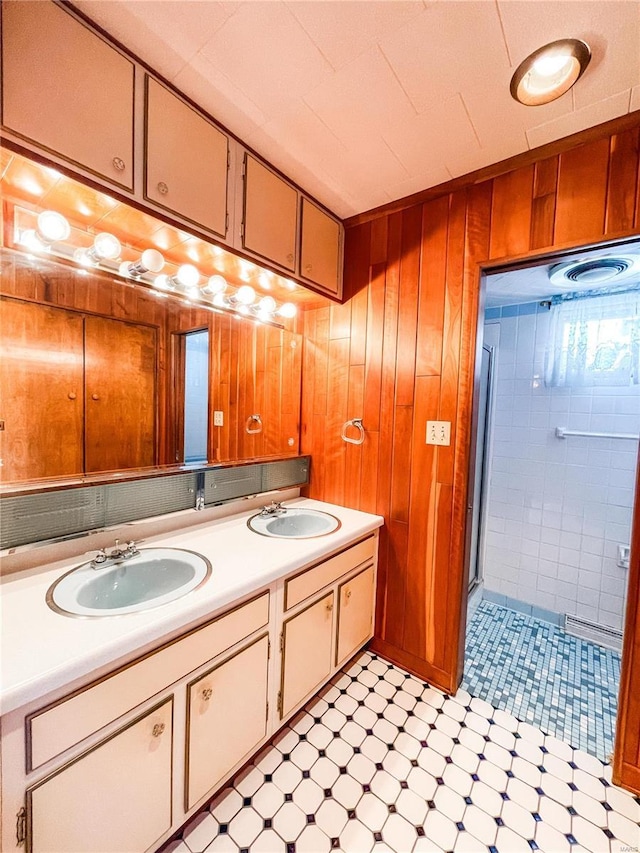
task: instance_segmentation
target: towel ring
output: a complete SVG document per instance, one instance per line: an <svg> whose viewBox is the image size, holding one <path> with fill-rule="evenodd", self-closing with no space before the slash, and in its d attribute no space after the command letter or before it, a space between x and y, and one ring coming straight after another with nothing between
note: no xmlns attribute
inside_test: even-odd
<svg viewBox="0 0 640 853"><path fill-rule="evenodd" d="M343 441L356 445L363 445L365 437L365 432L362 421L362 418L355 418L348 421L342 426L341 437ZM357 438L351 438L346 435L346 432L349 427L353 427L358 430L359 434Z"/></svg>
<svg viewBox="0 0 640 853"><path fill-rule="evenodd" d="M259 414L254 414L249 416L247 420L245 429L247 434L257 434L262 432L262 426L263 428L261 417ZM254 423L258 426L255 428L250 428L252 423Z"/></svg>

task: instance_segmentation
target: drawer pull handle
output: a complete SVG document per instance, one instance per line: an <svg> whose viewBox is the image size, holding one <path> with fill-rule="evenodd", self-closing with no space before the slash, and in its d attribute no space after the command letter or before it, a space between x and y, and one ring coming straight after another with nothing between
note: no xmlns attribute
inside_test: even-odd
<svg viewBox="0 0 640 853"><path fill-rule="evenodd" d="M164 182L162 181L157 184L157 188L160 194L164 195L168 194L169 190L168 185Z"/></svg>
<svg viewBox="0 0 640 853"><path fill-rule="evenodd" d="M68 395L68 399L71 400L75 400L77 396L76 393L72 392L69 392Z"/></svg>
<svg viewBox="0 0 640 853"><path fill-rule="evenodd" d="M164 733L165 729L165 723L156 723L153 727L152 732L152 736L155 738L159 737Z"/></svg>
<svg viewBox="0 0 640 853"><path fill-rule="evenodd" d="M94 393L93 395L92 393L92 400L97 401L99 401L100 398L98 394Z"/></svg>
<svg viewBox="0 0 640 853"><path fill-rule="evenodd" d="M117 172L121 172L125 170L125 164L124 160L119 157L114 157L112 161L113 166Z"/></svg>
<svg viewBox="0 0 640 853"><path fill-rule="evenodd" d="M212 688L208 687L202 690L202 697L204 701L208 701L211 699L213 692Z"/></svg>

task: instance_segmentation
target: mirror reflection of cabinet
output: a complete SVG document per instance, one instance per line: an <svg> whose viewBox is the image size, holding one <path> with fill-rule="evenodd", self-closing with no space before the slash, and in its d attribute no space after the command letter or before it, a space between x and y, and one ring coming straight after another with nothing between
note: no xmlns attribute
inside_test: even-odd
<svg viewBox="0 0 640 853"><path fill-rule="evenodd" d="M208 410L208 436L202 462L229 462L268 457L296 456L299 452L302 337L296 333L157 297L149 288L122 284L98 270L78 270L48 258L34 258L6 249L0 254L0 291L2 295L0 341L5 351L0 364L0 443L4 465L0 472L4 484L72 476L85 472L114 471L184 462L183 422L179 412L185 396L175 392L180 371L173 344L197 328L209 331L209 368L204 393ZM260 414L262 431L247 433L248 417ZM222 413L220 427L214 421L214 412Z"/></svg>
<svg viewBox="0 0 640 853"><path fill-rule="evenodd" d="M156 343L154 330L147 327L11 299L2 299L2 332L0 366L0 410L4 425L2 436L3 480L10 482L45 477L56 477L152 465L155 460L155 391Z"/></svg>

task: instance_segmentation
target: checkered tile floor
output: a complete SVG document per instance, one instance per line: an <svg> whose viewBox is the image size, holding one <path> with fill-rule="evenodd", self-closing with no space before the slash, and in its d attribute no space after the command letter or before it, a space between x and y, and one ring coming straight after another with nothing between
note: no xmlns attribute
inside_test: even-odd
<svg viewBox="0 0 640 853"><path fill-rule="evenodd" d="M468 624L466 643L465 671L462 686L472 694L514 715L603 760L607 760L613 749L620 671L620 654L592 642L577 638L550 624L487 601L482 601Z"/></svg>
<svg viewBox="0 0 640 853"><path fill-rule="evenodd" d="M182 838L172 842L164 853L322 853L335 849L345 853L451 851L458 853L576 853L587 850L596 853L635 853L640 846L640 800L612 785L609 766L499 709L461 689L452 699L367 651L342 672L287 725L238 777L186 825Z"/></svg>

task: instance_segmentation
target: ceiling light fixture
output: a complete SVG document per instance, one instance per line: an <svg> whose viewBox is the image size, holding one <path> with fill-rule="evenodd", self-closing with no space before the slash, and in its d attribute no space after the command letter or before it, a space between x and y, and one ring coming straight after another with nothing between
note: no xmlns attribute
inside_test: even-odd
<svg viewBox="0 0 640 853"><path fill-rule="evenodd" d="M518 66L511 80L510 91L513 98L526 106L535 106L548 103L558 98L568 91L584 73L591 58L590 48L584 41L577 39L562 39L550 43L533 52Z"/></svg>

